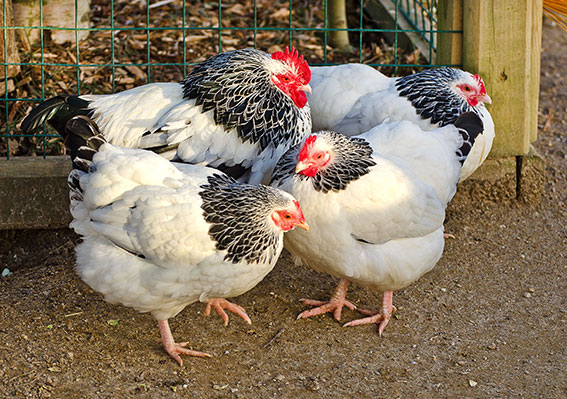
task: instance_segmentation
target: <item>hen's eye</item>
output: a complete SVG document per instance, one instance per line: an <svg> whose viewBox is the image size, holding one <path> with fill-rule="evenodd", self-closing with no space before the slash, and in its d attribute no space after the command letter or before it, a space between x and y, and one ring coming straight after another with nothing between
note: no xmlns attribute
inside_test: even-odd
<svg viewBox="0 0 567 399"><path fill-rule="evenodd" d="M471 90L470 86L464 86L464 91L466 92L470 92Z"/></svg>
<svg viewBox="0 0 567 399"><path fill-rule="evenodd" d="M291 217L289 214L287 214L283 217L288 220L292 218Z"/></svg>
<svg viewBox="0 0 567 399"><path fill-rule="evenodd" d="M322 158L322 154L318 154L316 157L317 159L321 159Z"/></svg>
<svg viewBox="0 0 567 399"><path fill-rule="evenodd" d="M288 77L283 77L283 81L287 81L286 82L290 80L290 78Z"/></svg>

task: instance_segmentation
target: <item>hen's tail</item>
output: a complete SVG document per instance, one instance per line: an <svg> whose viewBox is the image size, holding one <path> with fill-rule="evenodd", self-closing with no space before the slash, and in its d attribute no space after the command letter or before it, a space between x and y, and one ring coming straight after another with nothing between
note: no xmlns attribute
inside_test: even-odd
<svg viewBox="0 0 567 399"><path fill-rule="evenodd" d="M454 125L458 130L463 140L462 144L457 151L457 156L461 165L464 163L471 150L478 135L482 133L484 129L483 122L477 114L473 112L466 112L459 116L459 118L455 121Z"/></svg>
<svg viewBox="0 0 567 399"><path fill-rule="evenodd" d="M69 149L74 168L84 171L88 171L88 167L92 161L92 158L102 144L106 143L106 140L100 131L96 123L88 117L80 115L74 117L67 122L65 128L65 146Z"/></svg>
<svg viewBox="0 0 567 399"><path fill-rule="evenodd" d="M24 119L21 124L20 128L23 133L36 131L45 122L49 122L57 131L61 136L66 137L66 131L65 126L68 121L77 115L92 116L92 111L89 107L90 102L75 95L60 95L44 101L32 110Z"/></svg>
<svg viewBox="0 0 567 399"><path fill-rule="evenodd" d="M80 177L87 173L92 164L93 156L106 141L95 122L85 116L75 116L67 122L65 127L66 143L71 152L73 161L73 169L68 178L68 185L71 191L70 196L73 209L73 202L78 202L82 201L82 189L80 185Z"/></svg>

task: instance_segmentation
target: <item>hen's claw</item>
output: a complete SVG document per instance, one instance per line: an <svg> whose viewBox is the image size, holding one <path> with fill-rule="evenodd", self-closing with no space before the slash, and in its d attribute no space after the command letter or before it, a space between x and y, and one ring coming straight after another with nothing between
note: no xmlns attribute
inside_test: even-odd
<svg viewBox="0 0 567 399"><path fill-rule="evenodd" d="M161 338L159 340L162 344L165 350L173 359L177 361L180 366L184 365L180 355L181 354L192 356L201 357L211 357L211 355L206 353L183 348L188 345L188 342L176 343L173 338L167 320L158 320L160 330Z"/></svg>
<svg viewBox="0 0 567 399"><path fill-rule="evenodd" d="M344 324L343 327L348 327L361 325L366 324L379 323L379 329L378 327L379 336L381 336L385 328L388 324L391 318L391 316L396 310L395 306L392 305L392 298L393 294L392 291L386 291L383 295L383 300L382 309L378 312L373 312L368 310L362 309L357 310L364 314L370 315L370 317L354 320L350 322Z"/></svg>
<svg viewBox="0 0 567 399"><path fill-rule="evenodd" d="M188 345L188 342L174 343L169 345L163 344L163 340L160 340L164 346L164 348L168 354L182 366L183 362L180 356L180 354L198 357L211 357L211 355L206 353L187 349L183 348Z"/></svg>
<svg viewBox="0 0 567 399"><path fill-rule="evenodd" d="M349 282L348 280L340 280L340 281L335 292L329 301L323 301L307 299L300 299L305 305L317 306L317 307L303 312L298 315L297 319L310 317L333 311L333 315L336 320L340 321L342 310L344 306L352 310L356 310L356 306L349 301L346 300L346 292L348 288Z"/></svg>
<svg viewBox="0 0 567 399"><path fill-rule="evenodd" d="M224 310L225 309L232 312L236 314L246 321L248 324L252 324L251 320L247 314L244 308L236 304L230 302L223 298L213 298L208 301L205 311L204 315L209 317L212 308L214 308L216 312L223 320L226 327L229 321L228 316Z"/></svg>

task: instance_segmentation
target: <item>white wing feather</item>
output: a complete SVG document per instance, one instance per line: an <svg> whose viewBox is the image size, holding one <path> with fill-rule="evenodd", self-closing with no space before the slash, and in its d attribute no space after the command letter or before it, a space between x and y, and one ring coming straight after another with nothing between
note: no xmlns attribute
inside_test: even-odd
<svg viewBox="0 0 567 399"><path fill-rule="evenodd" d="M391 85L391 80L370 66L362 64L347 64L333 67L311 67L311 80L312 94L307 96L311 107L313 131L327 129L336 130L332 128L339 124L361 97L369 93L386 89Z"/></svg>
<svg viewBox="0 0 567 399"><path fill-rule="evenodd" d="M385 158L374 155L377 164L368 174L349 184L347 189L340 193L340 200L347 223L356 239L361 239L370 243L381 244L391 240L424 236L436 230L442 225L444 218L444 205L430 186L422 182L409 170L401 168Z"/></svg>
<svg viewBox="0 0 567 399"><path fill-rule="evenodd" d="M375 151L386 157L394 160L398 164L403 165L415 173L417 177L435 189L437 195L444 204L448 203L456 192L456 184L459 180L461 164L457 160L455 153L462 143L462 139L453 125L426 131L411 122L403 121L384 123L357 137L363 138L369 142Z"/></svg>

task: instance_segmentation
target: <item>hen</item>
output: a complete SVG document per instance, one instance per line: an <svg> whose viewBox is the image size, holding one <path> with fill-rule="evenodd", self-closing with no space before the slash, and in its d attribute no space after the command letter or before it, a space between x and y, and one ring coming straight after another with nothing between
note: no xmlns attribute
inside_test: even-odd
<svg viewBox="0 0 567 399"><path fill-rule="evenodd" d="M457 69L446 67L427 70L400 78L389 78L368 65L358 64L347 64L338 66L311 68L312 75L311 84L313 91L309 98L313 121L313 131L324 129L331 129L350 136L363 133L385 121L410 121L427 130L454 123L463 112L476 112L483 122L484 130L476 140L474 146L461 170L461 180L465 179L483 163L490 151L495 133L493 120L483 103L491 103L482 79L477 75Z"/></svg>
<svg viewBox="0 0 567 399"><path fill-rule="evenodd" d="M87 144L91 147L81 147L68 180L70 189L71 211L74 219L70 226L84 239L76 248L77 273L90 287L104 295L106 301L131 307L141 312L150 312L158 321L162 342L166 351L181 365L180 355L210 356L204 353L185 349L186 343L175 343L167 320L175 316L186 306L197 301L207 303L206 316L213 307L228 324L228 317L223 309L234 312L250 323L249 318L243 308L224 299L242 294L257 285L274 266L283 247L283 233L297 227L308 229L299 204L290 194L271 187L240 184L218 170L198 165L175 164L149 151L121 148L104 142L94 123L84 116L76 116L67 123L68 134L75 135L76 142L90 135Z"/></svg>
<svg viewBox="0 0 567 399"><path fill-rule="evenodd" d="M77 114L91 117L101 129L110 143L125 147L150 149L169 159L210 166L225 170L238 178L247 171L243 179L253 184L259 183L271 170L279 158L289 147L298 144L311 130L311 116L305 92L310 92L310 71L307 63L294 48L269 54L251 48L222 53L212 57L195 67L184 80L178 83L153 83L110 95L62 95L47 100L31 111L21 124L21 131L33 131L47 120L62 136L67 121Z"/></svg>
<svg viewBox="0 0 567 399"><path fill-rule="evenodd" d="M370 317L350 322L347 326L378 322L381 335L395 309L392 304L392 291L405 287L433 268L441 256L444 247L443 226L446 203L451 196L458 181L460 167L476 138L483 128L481 120L473 113L465 113L451 125L426 132L409 122L391 122L358 137L348 137L332 131L322 131L309 136L302 145L290 149L277 164L271 184L290 193L301 202L305 216L311 227L309 235L294 230L285 236L285 246L290 253L314 269L329 273L341 280L330 301L302 300L307 304L318 307L299 314L300 319L332 311L338 321L344 306L355 310L355 305L346 300L346 292L350 281L384 292L382 309L379 313L365 311ZM403 143L403 151L394 151Z"/></svg>

